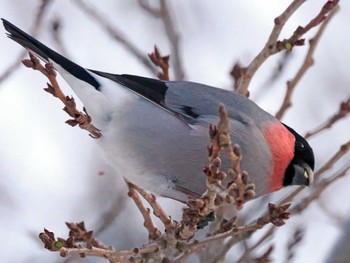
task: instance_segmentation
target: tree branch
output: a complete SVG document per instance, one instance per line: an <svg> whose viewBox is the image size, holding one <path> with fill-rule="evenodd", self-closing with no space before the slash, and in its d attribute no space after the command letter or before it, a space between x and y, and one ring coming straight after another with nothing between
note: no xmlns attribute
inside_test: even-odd
<svg viewBox="0 0 350 263"><path fill-rule="evenodd" d="M43 20L43 18L48 7L52 0L41 0L41 3L39 7L32 26L29 31L35 38L39 32L40 31ZM25 58L27 51L23 50L14 61L0 76L0 83L4 81L10 76L18 69L21 64L19 61L23 61L21 60Z"/></svg>
<svg viewBox="0 0 350 263"><path fill-rule="evenodd" d="M341 102L340 105L338 112L336 113L327 120L327 121L323 123L317 128L312 131L308 132L304 137L306 139L307 139L323 131L332 127L335 123L344 118L350 113L350 96L347 101Z"/></svg>
<svg viewBox="0 0 350 263"><path fill-rule="evenodd" d="M350 169L350 165L347 165L340 171L334 175L329 178L319 181L315 187L315 190L310 195L303 199L295 206L291 209L292 214L293 213L300 213L306 209L313 201L319 198L319 197L324 191L327 188L336 181L341 178L347 175Z"/></svg>
<svg viewBox="0 0 350 263"><path fill-rule="evenodd" d="M337 162L349 152L350 148L350 141L346 142L348 143L343 144L340 148L314 175L315 177L314 183L316 183L320 176L333 167L336 162ZM304 186L299 186L291 193L287 196L281 201L280 200L279 204L283 204L289 202L291 202L294 198L296 196L306 187Z"/></svg>
<svg viewBox="0 0 350 263"><path fill-rule="evenodd" d="M137 206L142 215L144 219L144 225L145 227L148 231L150 240L155 240L159 238L161 234L161 233L158 229L153 222L151 217L150 214L150 209L146 208L143 204L138 194L138 190L135 185L131 183L125 179L125 181L127 185L129 190L128 194L133 200Z"/></svg>
<svg viewBox="0 0 350 263"><path fill-rule="evenodd" d="M180 54L180 34L175 23L169 8L167 1L163 0L159 0L160 5L159 9L152 8L149 4L147 0L138 0L139 4L143 9L156 18L160 18L162 21L169 41L171 45L171 54L173 64L174 78L176 80L183 80L185 77L183 66L182 58Z"/></svg>
<svg viewBox="0 0 350 263"><path fill-rule="evenodd" d="M315 178L316 180L324 173L332 168L336 162L349 152L350 148L350 141L346 142L348 143L343 144L337 152L315 173Z"/></svg>
<svg viewBox="0 0 350 263"><path fill-rule="evenodd" d="M155 46L153 52L149 54L148 55L154 65L158 67L162 70L162 72L158 72L157 75L158 79L163 80L170 80L169 73L169 61L170 57L169 55L165 56L161 56L159 49Z"/></svg>
<svg viewBox="0 0 350 263"><path fill-rule="evenodd" d="M249 85L252 78L256 72L260 67L269 57L277 52L276 47L275 47L279 36L284 26L293 13L307 0L294 0L281 15L277 17L274 21L275 25L264 47L260 52L246 68L242 68L242 73L237 88L237 92L245 96L249 96L248 89Z"/></svg>
<svg viewBox="0 0 350 263"><path fill-rule="evenodd" d="M96 20L96 21L101 27L103 29L115 40L121 44L134 56L148 69L151 73L156 75L156 71L154 67L147 57L142 51L141 51L118 29L107 20L104 15L100 14L95 7L91 7L82 0L73 1L81 10L91 17Z"/></svg>
<svg viewBox="0 0 350 263"><path fill-rule="evenodd" d="M45 67L41 64L39 60L33 53L29 52L30 59L21 60L26 67L31 68L40 72L46 77L47 77L51 84L47 84L47 88L44 88L45 91L56 97L63 102L65 106L63 110L70 116L74 118L65 122L72 126L79 125L80 128L86 130L90 132L90 136L96 139L102 137L101 131L91 124L91 118L86 111L84 107L83 111L77 110L76 105L74 99L64 95L57 81L56 77L57 75L52 63L45 64Z"/></svg>
<svg viewBox="0 0 350 263"><path fill-rule="evenodd" d="M282 14L275 19L275 25L264 47L260 52L246 68L241 68L241 77L238 84L237 88L237 92L245 96L249 96L248 87L252 78L256 72L260 67L270 56L275 54L283 50L291 51L294 46L299 45L304 45L304 40L300 38L312 28L320 24L324 19L329 12L332 11L337 4L339 0L329 0L323 7L317 16L313 19L304 27L299 26L295 31L291 37L282 41L277 41L278 38L285 24L293 13L307 0L294 0Z"/></svg>
<svg viewBox="0 0 350 263"><path fill-rule="evenodd" d="M326 18L321 20L320 16L324 17L322 12L306 26L304 30L298 34L292 35L291 39L296 39L299 34L304 34L306 29L310 29L313 21L319 22L323 21L318 31L314 37L309 41L309 48L304 60L301 66L293 79L287 82L287 91L285 97L281 106L275 116L278 120L282 119L288 108L290 108L292 104L291 100L292 94L296 86L309 68L313 65L314 61L313 56L320 39L326 27L331 19L336 13L339 9L339 5L335 5L331 10L329 14ZM290 40L287 41L288 44Z"/></svg>

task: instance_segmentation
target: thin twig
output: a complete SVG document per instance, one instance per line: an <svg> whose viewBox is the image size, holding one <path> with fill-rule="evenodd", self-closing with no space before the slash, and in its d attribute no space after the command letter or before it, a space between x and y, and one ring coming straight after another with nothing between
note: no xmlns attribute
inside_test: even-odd
<svg viewBox="0 0 350 263"><path fill-rule="evenodd" d="M52 30L51 31L52 37L60 53L66 57L70 57L72 56L68 55L68 52L62 40L61 36L62 26L61 19L57 18L51 22L51 26Z"/></svg>
<svg viewBox="0 0 350 263"><path fill-rule="evenodd" d="M311 195L303 199L295 206L291 209L292 214L293 213L300 213L306 209L313 201L319 198L319 197L324 191L327 188L336 181L341 178L347 175L347 174L350 169L350 165L345 166L342 170L331 177L318 182L318 183L315 188Z"/></svg>
<svg viewBox="0 0 350 263"><path fill-rule="evenodd" d="M277 44L277 48L281 50L285 49L289 51L293 49L294 46L303 45L305 40L300 38L311 29L317 26L323 22L327 17L332 10L338 6L339 0L328 0L323 6L320 11L305 27L299 26L297 28L289 39L285 39L282 41L278 41Z"/></svg>
<svg viewBox="0 0 350 263"><path fill-rule="evenodd" d="M270 90L271 90L274 85L275 85L287 68L287 65L291 62L294 57L294 53L292 52L282 52L279 57L275 67L274 68L271 72L271 75L267 77L263 84L261 84L259 90L257 90L254 94L254 101L258 101L261 97L269 93L266 92Z"/></svg>
<svg viewBox="0 0 350 263"><path fill-rule="evenodd" d="M144 219L144 225L145 227L148 231L150 240L155 240L159 238L161 234L161 233L153 222L150 213L150 209L145 207L142 202L138 194L138 190L136 189L135 185L125 180L129 190L128 194L133 200L137 206L142 215Z"/></svg>
<svg viewBox="0 0 350 263"><path fill-rule="evenodd" d="M155 196L151 193L147 191L136 185L132 184L129 182L127 182L130 192L130 188L135 189L149 204L152 207L154 215L161 220L168 234L169 233L174 232L174 226L175 223L171 218L160 205L157 201ZM146 219L145 222L146 224Z"/></svg>
<svg viewBox="0 0 350 263"><path fill-rule="evenodd" d="M267 42L264 47L260 52L246 68L241 68L242 72L237 91L241 94L245 96L249 96L248 87L250 82L252 78L256 72L260 67L270 56L275 54L283 50L291 51L294 46L299 45L304 45L304 40L300 38L307 32L314 27L319 25L326 18L327 14L333 10L335 6L336 7L339 0L330 0L326 2L326 3L316 17L313 19L304 27L299 26L295 31L291 37L282 41L277 41L283 27L290 17L306 0L294 0L290 5L280 16L275 19L275 25L271 33Z"/></svg>
<svg viewBox="0 0 350 263"><path fill-rule="evenodd" d="M158 72L157 75L158 79L163 80L170 80L169 73L169 60L170 56L169 55L165 56L161 56L159 49L158 49L156 45L153 52L149 54L148 55L153 64L158 67L162 70L162 72Z"/></svg>
<svg viewBox="0 0 350 263"><path fill-rule="evenodd" d="M114 39L121 44L145 66L152 74L157 74L156 70L145 54L130 41L125 34L122 33L116 26L111 24L106 18L103 14L99 13L96 7L92 7L90 3L88 6L88 4L81 0L73 1L80 9L91 17L95 19L98 24Z"/></svg>
<svg viewBox="0 0 350 263"><path fill-rule="evenodd" d="M171 3L169 1L161 0L160 0L161 8L163 14L163 18L162 20L167 34L171 44L172 50L171 55L172 53L173 68L175 79L176 80L183 80L185 77L183 66L182 58L180 54L180 34L175 24L174 19L171 15L168 5Z"/></svg>
<svg viewBox="0 0 350 263"><path fill-rule="evenodd" d="M46 77L47 77L51 84L47 83L47 88L44 88L45 91L56 97L63 102L65 106L63 110L70 116L73 118L65 122L73 127L79 125L80 128L86 130L90 132L90 136L97 139L101 137L102 133L95 126L91 124L92 120L84 108L83 112L78 110L75 103L74 98L66 96L62 91L58 83L56 78L57 74L54 68L52 63L45 64L45 67L41 64L38 58L31 52L29 52L30 59L21 60L25 66L34 70L37 70L41 73Z"/></svg>
<svg viewBox="0 0 350 263"><path fill-rule="evenodd" d="M256 72L265 61L272 55L277 52L275 46L277 42L279 36L285 24L291 16L306 0L294 0L281 15L274 19L275 25L264 47L248 66L248 67L243 69L241 78L237 87L237 91L244 96L248 96L248 89L250 82L252 78Z"/></svg>
<svg viewBox="0 0 350 263"><path fill-rule="evenodd" d="M158 243L151 243L143 247L126 250L117 251L94 238L93 231L86 231L84 221L79 223L66 223L69 230L68 239L60 238L61 237L56 238L54 233L44 229L44 232L40 233L39 237L47 249L54 252L59 251L61 256L65 257L70 254L78 254L82 257L90 256L94 256L107 259L112 263L127 262L134 260L133 262L143 262L142 259L149 254L158 252L160 248Z"/></svg>
<svg viewBox="0 0 350 263"><path fill-rule="evenodd" d="M346 154L349 152L350 148L350 141L346 142L348 143L343 144L340 148L314 175L315 178L314 183L316 183L319 177L327 171L331 169L334 165L337 162ZM305 190L305 186L299 186L291 193L280 201L279 204L282 204L290 202L295 198L293 197L297 196L304 188Z"/></svg>
<svg viewBox="0 0 350 263"><path fill-rule="evenodd" d="M220 248L219 252L217 252L215 257L211 259L210 263L211 262L214 263L219 262L223 262L227 254L231 248L241 240L239 237L230 237L227 241L223 242L219 248ZM244 237L244 234L243 235Z"/></svg>
<svg viewBox="0 0 350 263"><path fill-rule="evenodd" d="M140 255L145 254L156 253L159 249L159 245L155 243L152 243L147 246L143 248L139 248L127 250L116 251L112 249L100 248L93 247L89 248L69 248L63 247L59 250L62 257L65 257L71 254L76 254L83 255L83 257L89 256L93 256L102 258L107 259L112 263L120 263L141 262L145 262Z"/></svg>
<svg viewBox="0 0 350 263"><path fill-rule="evenodd" d="M126 198L124 194L123 195L119 193L115 195L113 199L111 197L111 203L110 205L103 214L99 216L98 223L98 227L96 227L95 231L94 231L96 235L98 235L108 229L109 227L121 213L125 208L126 202Z"/></svg>
<svg viewBox="0 0 350 263"><path fill-rule="evenodd" d="M342 226L346 220L346 218L344 217L348 216L344 214L344 211L340 211L335 207L333 203L329 202L329 200L326 196L325 198L320 197L317 201L317 203L316 203L327 216L333 220L336 226Z"/></svg>
<svg viewBox="0 0 350 263"><path fill-rule="evenodd" d="M274 249L274 245L270 245L261 256L251 259L254 261L252 262L261 262L265 263L272 262L271 258L270 257Z"/></svg>
<svg viewBox="0 0 350 263"><path fill-rule="evenodd" d="M337 152L315 173L315 181L325 172L333 167L336 162L346 154L349 152L350 148L350 141L346 142L348 143L343 144Z"/></svg>
<svg viewBox="0 0 350 263"><path fill-rule="evenodd" d="M38 10L31 28L29 31L31 35L35 37L39 32L40 31L44 15L50 3L54 1L50 0L42 0ZM27 56L27 51L23 50L14 61L0 76L0 83L4 81L10 76L18 69L21 64L20 61L25 58L26 54Z"/></svg>
<svg viewBox="0 0 350 263"><path fill-rule="evenodd" d="M171 45L171 54L173 66L172 66L174 73L175 80L183 80L185 77L183 66L182 58L180 54L180 34L175 23L169 8L169 1L161 0L159 1L160 5L159 9L152 8L146 0L139 0L139 5L146 11L153 16L162 20L167 36Z"/></svg>
<svg viewBox="0 0 350 263"><path fill-rule="evenodd" d="M251 253L252 252L259 247L262 243L266 241L266 239L270 238L272 236L276 229L276 226L272 225L268 230L259 240L255 242L255 244L251 246L247 249L244 252L240 258L237 262L244 262L244 261Z"/></svg>
<svg viewBox="0 0 350 263"><path fill-rule="evenodd" d="M156 18L162 18L163 14L162 15L162 10L159 8L155 8L150 5L148 1L149 0L138 0L138 2L141 8L142 8L150 14Z"/></svg>
<svg viewBox="0 0 350 263"><path fill-rule="evenodd" d="M314 61L313 56L320 39L324 31L328 24L331 19L339 9L339 7L337 4L331 11L324 21L321 25L315 36L309 41L309 48L304 60L301 66L297 72L293 79L289 80L287 83L287 91L282 104L275 116L278 120L282 119L288 108L290 108L292 104L291 100L292 94L296 86L309 68L313 65Z"/></svg>
<svg viewBox="0 0 350 263"><path fill-rule="evenodd" d="M286 249L287 256L286 257L286 263L291 262L297 252L297 249L304 236L305 229L302 227L297 227L294 231L294 232L293 236L289 239Z"/></svg>
<svg viewBox="0 0 350 263"><path fill-rule="evenodd" d="M332 127L335 123L344 118L350 113L350 97L346 100L348 101L341 102L340 105L338 112L336 113L332 116L325 122L323 123L317 128L312 131L308 132L304 137L306 139L311 137L323 131Z"/></svg>
<svg viewBox="0 0 350 263"><path fill-rule="evenodd" d="M215 241L222 240L228 237L233 237L241 235L250 233L262 228L266 225L270 223L274 224L276 226L282 226L289 217L290 213L285 211L290 207L290 204L286 204L281 206L270 204L268 206L268 212L264 216L260 217L252 223L242 226L235 226L230 230L224 233L221 233L214 236L208 237L207 239L200 241L195 241L189 244L186 250L181 254L175 258L174 262L182 262L188 256L193 253L201 250L210 244Z"/></svg>

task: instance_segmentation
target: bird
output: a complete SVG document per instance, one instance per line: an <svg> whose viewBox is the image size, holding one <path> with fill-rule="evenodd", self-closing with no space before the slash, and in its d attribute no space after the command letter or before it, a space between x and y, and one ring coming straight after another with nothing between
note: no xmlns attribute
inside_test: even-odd
<svg viewBox="0 0 350 263"><path fill-rule="evenodd" d="M209 162L206 147L209 143L209 125L219 122L218 109L220 104L225 105L229 119L230 136L233 142L239 145L242 153L241 168L249 173L250 179L255 185L256 197L268 194L291 185L308 185L312 184L315 161L313 150L307 141L293 129L275 118L248 98L236 92L188 81L166 81L128 74L113 74L84 68L46 46L5 19L1 19L8 37L35 54L44 61L52 63L54 68L64 79L82 102L92 119L92 123L101 131L102 137L96 140L104 153L106 162L118 173L132 183L162 196L184 202L190 197L200 197L206 190L206 179L203 173L203 168Z"/></svg>

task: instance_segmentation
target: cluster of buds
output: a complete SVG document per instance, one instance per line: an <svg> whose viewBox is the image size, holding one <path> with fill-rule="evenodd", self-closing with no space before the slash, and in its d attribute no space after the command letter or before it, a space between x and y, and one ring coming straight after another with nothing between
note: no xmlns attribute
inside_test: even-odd
<svg viewBox="0 0 350 263"><path fill-rule="evenodd" d="M211 142L208 147L209 165L205 167L203 171L206 177L207 191L199 198L195 199L191 199L187 202L187 206L184 210L181 224L186 226L179 230L187 229L186 231L196 230L206 225L213 217L213 212L219 207L225 205L234 205L238 210L242 210L244 203L255 197L254 185L249 178L249 174L245 171L241 172L240 163L242 159L242 154L238 145L232 146L229 131L229 123L227 113L224 106L220 104L219 111L219 116L220 120L217 126L210 125L209 130L209 134ZM232 164L230 169L226 172L221 170L222 163L220 153L224 150L228 154Z"/></svg>

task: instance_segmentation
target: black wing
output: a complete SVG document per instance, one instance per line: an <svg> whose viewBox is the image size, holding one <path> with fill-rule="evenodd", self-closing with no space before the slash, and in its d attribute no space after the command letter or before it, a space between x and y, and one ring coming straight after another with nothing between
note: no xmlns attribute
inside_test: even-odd
<svg viewBox="0 0 350 263"><path fill-rule="evenodd" d="M164 101L166 92L168 88L165 83L165 82L160 80L149 78L125 74L121 75L108 73L88 69L92 72L100 76L107 78L116 82L124 86L130 90L141 96L162 107L164 107Z"/></svg>

